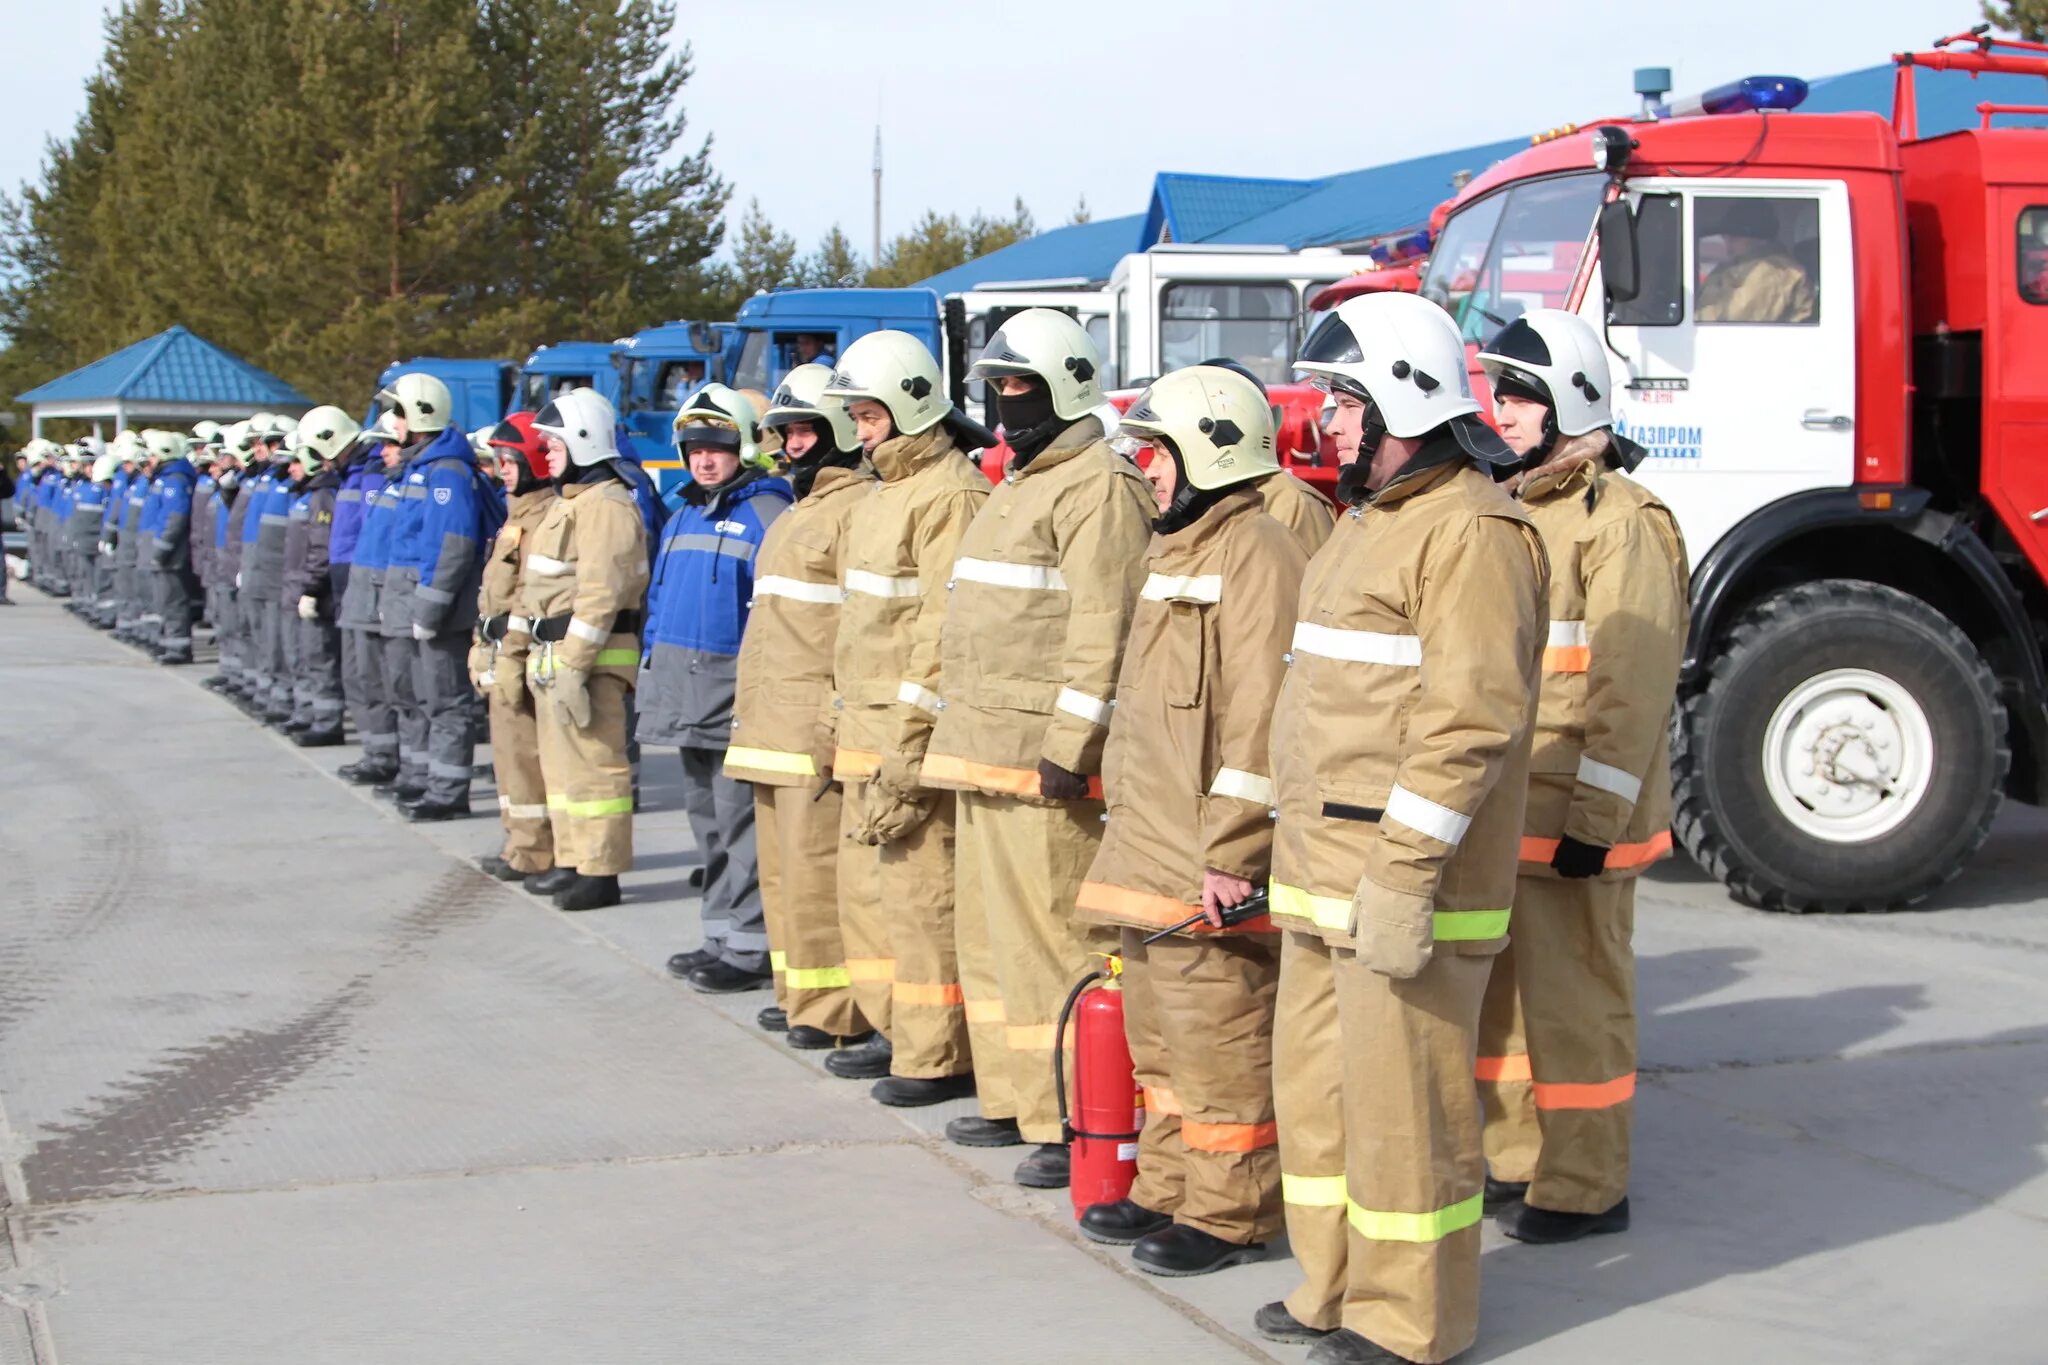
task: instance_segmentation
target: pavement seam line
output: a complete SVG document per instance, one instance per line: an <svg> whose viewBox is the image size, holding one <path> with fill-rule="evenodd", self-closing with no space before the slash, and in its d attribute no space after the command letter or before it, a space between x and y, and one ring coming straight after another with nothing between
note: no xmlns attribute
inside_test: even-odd
<svg viewBox="0 0 2048 1365"><path fill-rule="evenodd" d="M1658 1077L1697 1075L1831 1063L1846 1063L1928 1056L2048 1044L2048 1031L2037 1036L2007 1039L1930 1041L1850 1055L1841 1053L1749 1061L1737 1060L1699 1065L1640 1063L1638 1075Z"/></svg>

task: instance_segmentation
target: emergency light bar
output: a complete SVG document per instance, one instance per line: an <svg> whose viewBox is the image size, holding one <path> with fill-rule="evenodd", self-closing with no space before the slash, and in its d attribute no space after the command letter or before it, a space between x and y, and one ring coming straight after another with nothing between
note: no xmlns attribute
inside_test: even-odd
<svg viewBox="0 0 2048 1365"><path fill-rule="evenodd" d="M1650 107L1652 116L1658 119L1751 112L1786 111L1798 107L1807 97L1810 89L1804 80L1786 76L1751 76L1713 87L1699 94L1670 100Z"/></svg>
<svg viewBox="0 0 2048 1365"><path fill-rule="evenodd" d="M1425 229L1376 244L1367 250L1366 255L1378 265L1384 267L1416 259L1428 252L1430 245L1430 233Z"/></svg>

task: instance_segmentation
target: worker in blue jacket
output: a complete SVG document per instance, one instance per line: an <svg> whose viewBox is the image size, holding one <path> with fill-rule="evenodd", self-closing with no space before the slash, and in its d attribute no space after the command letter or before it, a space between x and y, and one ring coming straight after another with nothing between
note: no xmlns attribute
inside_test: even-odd
<svg viewBox="0 0 2048 1365"><path fill-rule="evenodd" d="M239 698L244 710L258 718L264 717L272 684L268 643L264 626L266 606L277 590L266 560L258 554L264 520L277 489L278 475L271 465L265 430L258 431L253 420L237 424L233 446L246 465L238 529L234 534L239 544L236 580L239 618L246 649Z"/></svg>
<svg viewBox="0 0 2048 1365"><path fill-rule="evenodd" d="M185 440L180 434L166 431L155 433L162 454L154 482L156 499L144 557L153 570L160 629L154 652L158 662L172 667L192 663L192 630L198 615L198 585L192 561L191 530L197 470L184 452Z"/></svg>
<svg viewBox="0 0 2048 1365"><path fill-rule="evenodd" d="M117 623L119 607L118 537L129 485L136 472L133 448L117 439L108 449L116 463L103 505L98 556L95 574L91 621L100 630L113 630Z"/></svg>
<svg viewBox="0 0 2048 1365"><path fill-rule="evenodd" d="M70 609L83 618L92 619L96 600L95 585L102 525L114 462L105 454L95 459L76 488L71 514L66 523L71 563L70 577L73 593Z"/></svg>
<svg viewBox="0 0 2048 1365"><path fill-rule="evenodd" d="M685 772L684 801L705 868L702 892L703 947L671 957L668 969L702 992L723 993L763 988L772 980L756 853L752 784L724 774L724 752L730 742L739 650L754 592L753 564L765 531L795 500L790 484L770 473L759 447L758 419L750 399L721 384L709 384L695 393L673 421L677 444L689 463L693 481L682 490L682 503L665 526L648 596L646 657L637 686L639 743L677 745Z"/></svg>
<svg viewBox="0 0 2048 1365"><path fill-rule="evenodd" d="M339 620L345 635L354 637L352 667L344 667L344 687L363 749L362 758L337 770L343 779L388 794L406 786L423 795L425 783L423 737L409 746L401 722L400 698L412 699L411 668L412 639L409 623L400 637L388 638L381 624L381 606L390 558L391 539L403 498L401 447L387 413L361 434L363 456L358 472L365 510L351 550L350 574Z"/></svg>
<svg viewBox="0 0 2048 1365"><path fill-rule="evenodd" d="M129 480L115 538L117 617L113 635L125 643L142 645L152 624L144 618L150 614L145 563L141 556L145 535L141 525L148 506L154 474L154 457L139 438L132 438L136 467Z"/></svg>
<svg viewBox="0 0 2048 1365"><path fill-rule="evenodd" d="M403 499L393 537L382 615L388 633L397 621L407 621L417 647L413 687L426 729L426 783L421 796L399 803L409 821L434 821L468 816L473 745L474 693L467 667L471 631L475 623L484 550L504 520L503 502L476 459L468 434L452 422L452 403L446 386L431 375L410 373L399 376L387 392L398 434L407 444Z"/></svg>

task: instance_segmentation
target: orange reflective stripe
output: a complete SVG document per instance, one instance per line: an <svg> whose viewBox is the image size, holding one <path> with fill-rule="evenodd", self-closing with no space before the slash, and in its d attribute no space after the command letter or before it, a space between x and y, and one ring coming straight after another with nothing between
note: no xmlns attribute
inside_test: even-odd
<svg viewBox="0 0 2048 1365"><path fill-rule="evenodd" d="M1609 1081L1596 1083L1536 1083L1532 1086L1536 1108L1554 1110L1583 1110L1609 1108L1632 1099L1636 1089L1636 1073L1631 1073Z"/></svg>
<svg viewBox="0 0 2048 1365"><path fill-rule="evenodd" d="M1177 925L1201 908L1176 899L1103 883L1084 882L1077 897L1077 908L1115 916L1121 919L1161 928ZM1231 931L1241 933L1278 933L1269 915L1262 915L1232 927ZM1182 932L1193 933L1221 933L1202 920Z"/></svg>
<svg viewBox="0 0 2048 1365"><path fill-rule="evenodd" d="M971 1024L1000 1024L1005 1021L1006 1015L1003 1002L999 999L986 999L964 1001L966 1021Z"/></svg>
<svg viewBox="0 0 2048 1365"><path fill-rule="evenodd" d="M1647 865L1670 855L1673 845L1672 833L1667 829L1640 843L1615 845L1609 852L1604 866L1609 869L1630 869ZM1519 861L1547 866L1556 853L1560 840L1525 835L1520 844Z"/></svg>
<svg viewBox="0 0 2048 1365"><path fill-rule="evenodd" d="M1181 1137L1186 1146L1195 1150L1220 1153L1243 1153L1277 1145L1277 1122L1267 1122L1254 1124L1201 1122L1182 1118Z"/></svg>
<svg viewBox="0 0 2048 1365"><path fill-rule="evenodd" d="M1482 1056L1477 1058L1475 1066L1475 1079L1485 1082L1528 1082L1532 1080L1530 1057L1526 1053L1492 1057Z"/></svg>
<svg viewBox="0 0 2048 1365"><path fill-rule="evenodd" d="M911 983L898 980L893 985L893 999L900 1004L940 1007L959 1006L965 1002L960 983Z"/></svg>
<svg viewBox="0 0 2048 1365"><path fill-rule="evenodd" d="M880 771L881 755L876 752L836 748L833 762L834 776L844 779L859 780L871 777Z"/></svg>
<svg viewBox="0 0 2048 1365"><path fill-rule="evenodd" d="M849 958L846 965L850 980L859 981L893 981L895 965L894 959L871 959Z"/></svg>
<svg viewBox="0 0 2048 1365"><path fill-rule="evenodd" d="M1169 1089L1146 1086L1143 1090L1143 1107L1149 1112L1164 1115L1180 1115L1182 1111L1180 1103L1174 1093Z"/></svg>
<svg viewBox="0 0 2048 1365"><path fill-rule="evenodd" d="M929 782L962 784L973 789L1006 795L1033 796L1043 795L1037 769L1022 769L986 764L950 755L928 754L920 774ZM1088 777L1088 799L1104 799L1100 777Z"/></svg>
<svg viewBox="0 0 2048 1365"><path fill-rule="evenodd" d="M1590 647L1582 645L1572 646L1550 646L1545 649L1542 662L1542 670L1550 672L1581 673L1589 671Z"/></svg>

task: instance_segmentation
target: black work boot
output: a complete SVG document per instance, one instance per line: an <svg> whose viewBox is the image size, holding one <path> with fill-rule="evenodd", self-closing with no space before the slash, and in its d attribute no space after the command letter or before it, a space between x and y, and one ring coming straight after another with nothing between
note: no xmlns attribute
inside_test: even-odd
<svg viewBox="0 0 2048 1365"><path fill-rule="evenodd" d="M550 896L568 887L575 879L577 874L573 868L558 866L547 871L526 877L523 883L524 890L536 895Z"/></svg>
<svg viewBox="0 0 2048 1365"><path fill-rule="evenodd" d="M299 747L336 747L345 743L344 734L340 730L323 732L307 730L292 735L293 743Z"/></svg>
<svg viewBox="0 0 2048 1365"><path fill-rule="evenodd" d="M1495 1214L1524 1198L1528 1189L1528 1182L1517 1182L1501 1181L1488 1174L1484 1182L1482 1206L1485 1213Z"/></svg>
<svg viewBox="0 0 2048 1365"><path fill-rule="evenodd" d="M1109 1245L1129 1245L1150 1234L1172 1225L1171 1215L1148 1209L1127 1198L1113 1202L1091 1205L1081 1215L1078 1225L1080 1233L1093 1241Z"/></svg>
<svg viewBox="0 0 2048 1365"><path fill-rule="evenodd" d="M557 909L567 912L578 912L616 906L622 901L617 875L591 876L579 874L568 887L554 895L553 902Z"/></svg>
<svg viewBox="0 0 2048 1365"><path fill-rule="evenodd" d="M508 882L523 881L527 874L512 866L505 858L495 855L488 855L478 859L478 868L497 880Z"/></svg>
<svg viewBox="0 0 2048 1365"><path fill-rule="evenodd" d="M1265 1243L1236 1244L1191 1226L1174 1223L1141 1237L1132 1248L1132 1261L1144 1272L1164 1277L1185 1277L1202 1275L1234 1266L1263 1260L1266 1255Z"/></svg>
<svg viewBox="0 0 2048 1365"><path fill-rule="evenodd" d="M991 1148L1021 1145L1023 1141L1015 1118L989 1118L973 1115L949 1120L944 1131L948 1140L958 1145L972 1147Z"/></svg>
<svg viewBox="0 0 2048 1365"><path fill-rule="evenodd" d="M337 769L337 776L354 785L373 787L395 781L397 773L394 767L377 763L366 757L352 763L343 765Z"/></svg>
<svg viewBox="0 0 2048 1365"><path fill-rule="evenodd" d="M1575 1241L1587 1236L1617 1233L1628 1230L1630 1223L1629 1201L1625 1198L1604 1212L1593 1214L1562 1212L1538 1208L1524 1203L1503 1212L1498 1219L1500 1229L1510 1237L1529 1244L1555 1244Z"/></svg>
<svg viewBox="0 0 2048 1365"><path fill-rule="evenodd" d="M470 817L471 807L466 798L456 801L438 801L424 794L415 800L400 800L399 807L406 820L414 822L437 822Z"/></svg>
<svg viewBox="0 0 2048 1365"><path fill-rule="evenodd" d="M1308 1326L1294 1317L1283 1301L1274 1301L1261 1306L1254 1314L1253 1325L1260 1335L1271 1341L1292 1344L1314 1343L1330 1335L1333 1329L1320 1329Z"/></svg>
<svg viewBox="0 0 2048 1365"><path fill-rule="evenodd" d="M780 1006L770 1006L762 1009L757 1016L757 1026L763 1030L773 1033L786 1033L791 1031L786 1011ZM672 958L670 970L674 971L674 962L691 955L679 953L676 958ZM686 975L688 970L692 970L702 962L692 962L682 975Z"/></svg>
<svg viewBox="0 0 2048 1365"><path fill-rule="evenodd" d="M1338 1329L1321 1338L1306 1356L1310 1365L1417 1365L1406 1357L1402 1357L1349 1329Z"/></svg>
<svg viewBox="0 0 2048 1365"><path fill-rule="evenodd" d="M1016 1183L1029 1188L1046 1189L1060 1189L1068 1187L1070 1176L1070 1155L1067 1145L1059 1143L1049 1143L1041 1145L1017 1167L1013 1177Z"/></svg>
<svg viewBox="0 0 2048 1365"><path fill-rule="evenodd" d="M686 980L691 972L716 960L716 954L703 949L698 949L674 954L667 960L666 969L672 976Z"/></svg>
<svg viewBox="0 0 2048 1365"><path fill-rule="evenodd" d="M888 1076L893 1060L893 1047L887 1038L877 1034L860 1046L843 1048L833 1052L824 1060L824 1067L828 1072L841 1078L875 1080Z"/></svg>
<svg viewBox="0 0 2048 1365"><path fill-rule="evenodd" d="M837 1036L813 1027L800 1025L787 1028L787 1042L790 1047L801 1050L824 1050L860 1046L873 1037L872 1030L849 1036Z"/></svg>
<svg viewBox="0 0 2048 1365"><path fill-rule="evenodd" d="M766 971L754 972L720 961L714 961L692 971L686 979L691 988L704 993L719 994L739 993L769 987L772 983L772 974Z"/></svg>
<svg viewBox="0 0 2048 1365"><path fill-rule="evenodd" d="M915 1078L890 1076L877 1080L870 1093L877 1102L890 1107L921 1107L956 1099L971 1097L975 1092L973 1074L937 1078Z"/></svg>

